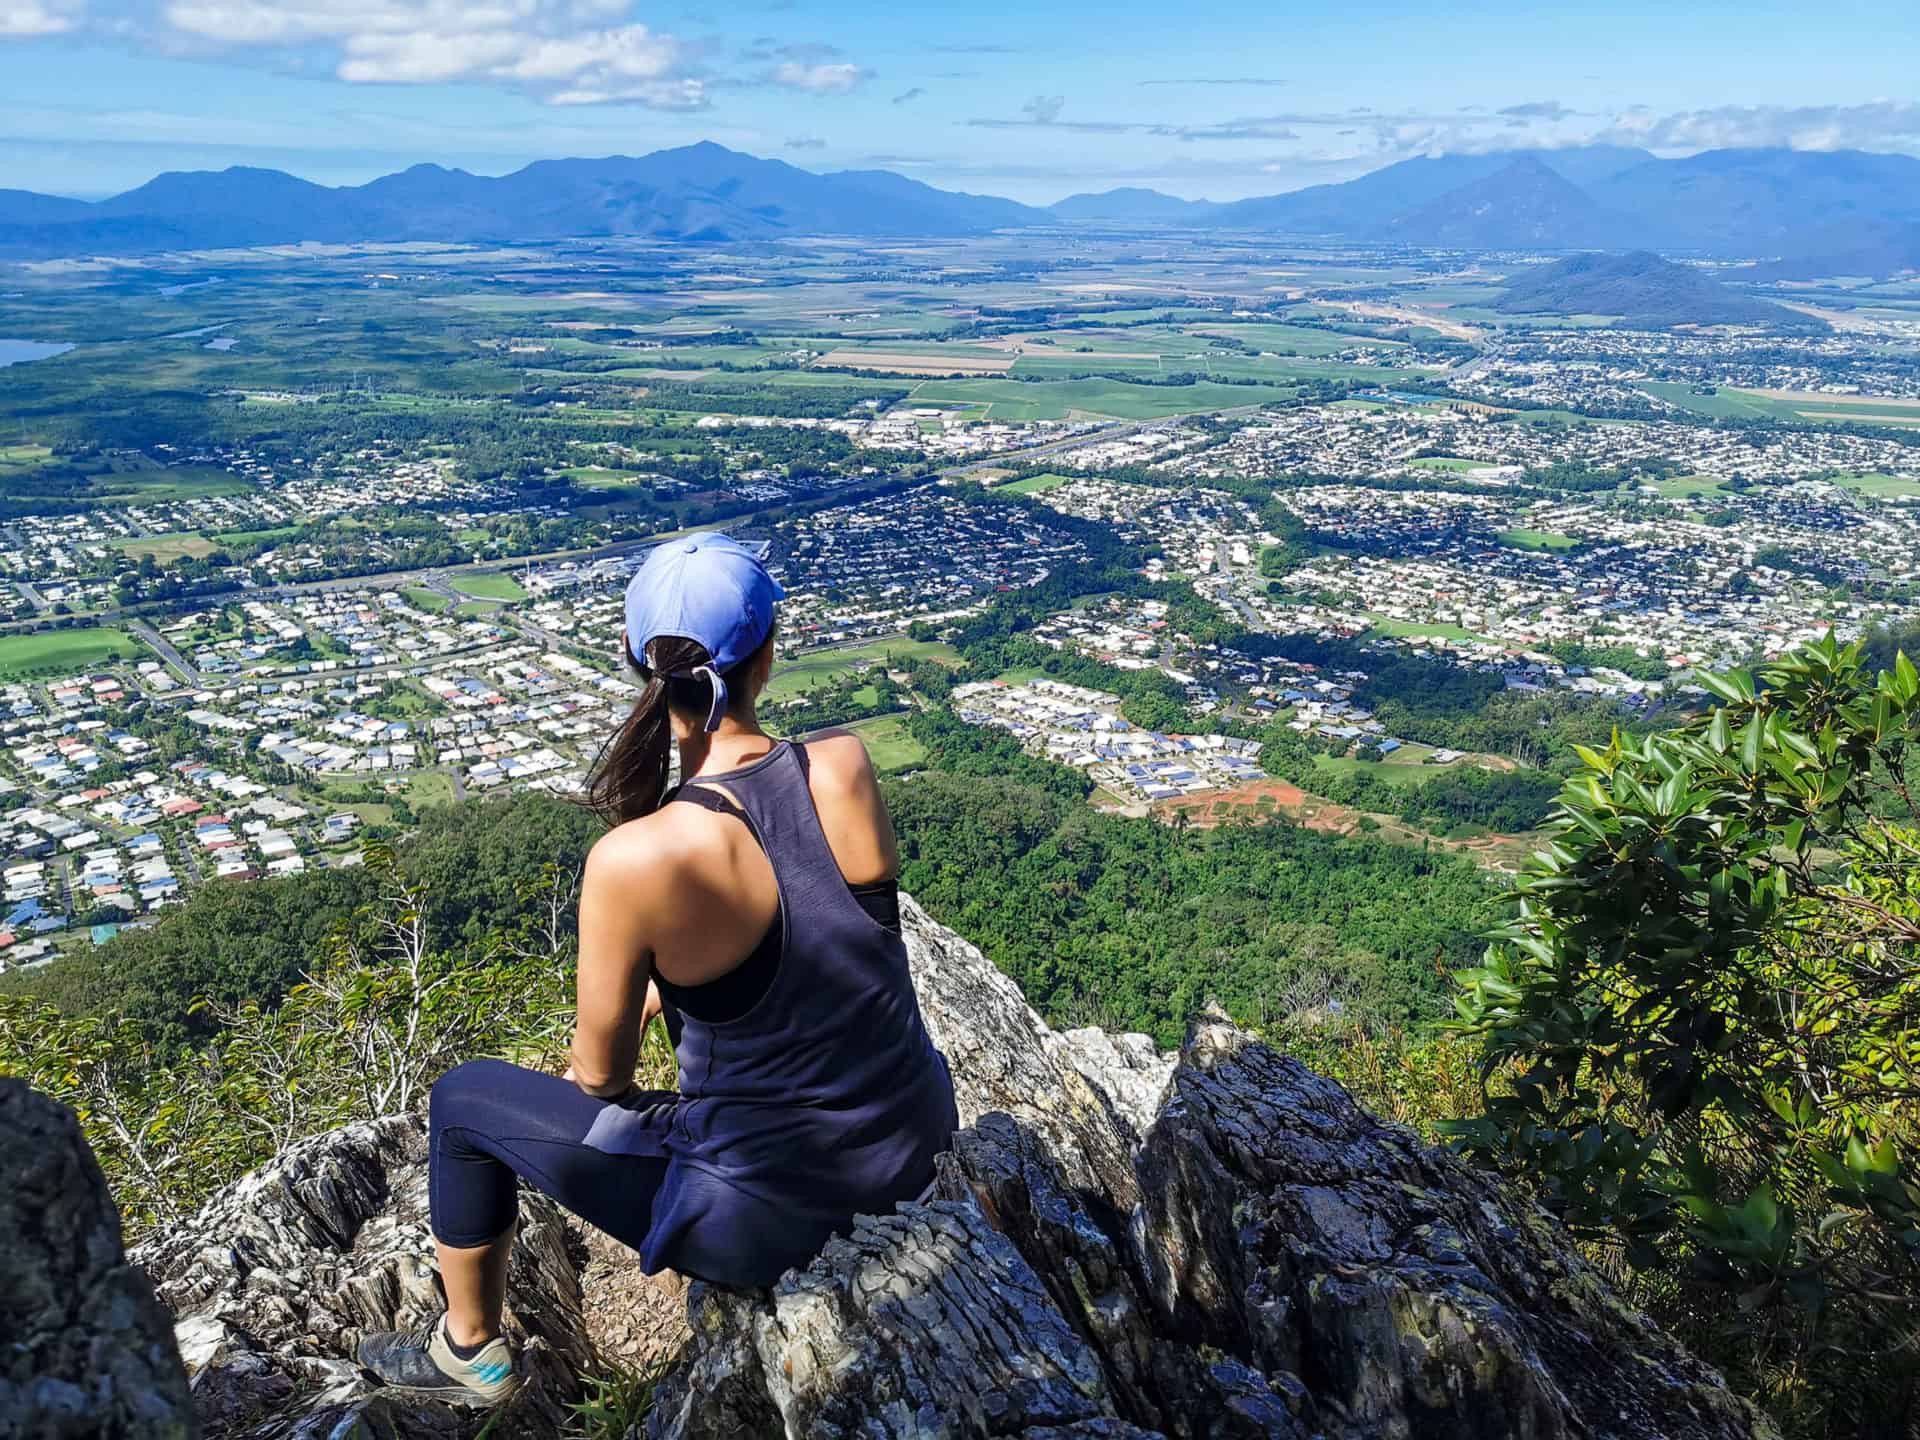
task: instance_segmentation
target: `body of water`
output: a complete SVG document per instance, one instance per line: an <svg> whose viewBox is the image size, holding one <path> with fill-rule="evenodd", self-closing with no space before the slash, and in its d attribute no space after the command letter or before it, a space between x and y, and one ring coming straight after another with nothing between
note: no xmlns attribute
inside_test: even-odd
<svg viewBox="0 0 1920 1440"><path fill-rule="evenodd" d="M173 298L190 291L208 287L221 283L221 277L213 276L198 281L177 283L160 287L157 292L164 297Z"/></svg>
<svg viewBox="0 0 1920 1440"><path fill-rule="evenodd" d="M75 348L72 343L52 342L42 342L27 340L0 338L0 368L15 364L39 360L65 353Z"/></svg>

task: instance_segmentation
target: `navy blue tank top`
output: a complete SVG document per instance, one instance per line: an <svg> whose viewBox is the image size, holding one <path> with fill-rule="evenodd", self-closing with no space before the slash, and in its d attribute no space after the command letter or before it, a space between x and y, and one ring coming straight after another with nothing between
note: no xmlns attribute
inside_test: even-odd
<svg viewBox="0 0 1920 1440"><path fill-rule="evenodd" d="M767 991L746 1013L721 1023L705 1022L666 1003L679 1071L679 1093L652 1092L604 1112L586 1141L604 1150L665 1155L672 1161L640 1253L649 1271L666 1266L723 1284L767 1285L790 1267L805 1263L858 1213L882 1213L923 1191L958 1125L950 1075L923 1026L902 937L875 920L849 889L824 835L796 746L782 741L763 759L739 770L696 778L693 785L719 784L737 802L769 860L779 891L781 954Z"/></svg>

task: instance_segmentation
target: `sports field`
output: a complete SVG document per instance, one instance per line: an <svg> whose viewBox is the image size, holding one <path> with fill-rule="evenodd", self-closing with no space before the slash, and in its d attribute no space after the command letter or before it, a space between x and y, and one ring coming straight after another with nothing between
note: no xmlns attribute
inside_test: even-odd
<svg viewBox="0 0 1920 1440"><path fill-rule="evenodd" d="M1579 543L1575 538L1562 534L1523 528L1516 528L1501 532L1499 538L1502 543L1512 548L1534 551L1558 551L1571 549Z"/></svg>
<svg viewBox="0 0 1920 1440"><path fill-rule="evenodd" d="M1040 493L1070 482L1071 477L1051 473L1029 477L997 488L1006 493L1026 495Z"/></svg>
<svg viewBox="0 0 1920 1440"><path fill-rule="evenodd" d="M129 632L106 627L86 627L67 630L0 637L0 680L12 680L32 676L62 676L113 661L131 659L145 655L144 648Z"/></svg>
<svg viewBox="0 0 1920 1440"><path fill-rule="evenodd" d="M1832 482L1858 493L1884 499L1905 499L1920 498L1920 477L1891 475L1882 473L1866 473L1834 476Z"/></svg>
<svg viewBox="0 0 1920 1440"><path fill-rule="evenodd" d="M526 592L510 575L497 573L460 574L451 578L451 585L461 593L475 598L509 602L526 599Z"/></svg>

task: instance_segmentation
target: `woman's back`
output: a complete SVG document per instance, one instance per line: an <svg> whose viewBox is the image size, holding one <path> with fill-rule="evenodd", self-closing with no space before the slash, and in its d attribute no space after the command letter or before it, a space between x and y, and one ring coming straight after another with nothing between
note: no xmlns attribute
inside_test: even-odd
<svg viewBox="0 0 1920 1440"><path fill-rule="evenodd" d="M661 1254L696 1243L715 1206L731 1207L730 1236L757 1229L737 1207L764 1206L760 1264L797 1263L857 1211L885 1208L924 1185L957 1123L949 1076L921 1021L901 936L878 922L852 891L849 874L892 869L891 833L870 776L822 766L822 750L779 743L748 765L688 782L736 805L738 818L676 803L665 808L694 813L673 823L683 835L674 868L704 864L712 871L685 910L712 903L711 931L694 963L672 964L663 943L655 953L680 1072L679 1093L611 1120L595 1143L656 1143L704 1183L678 1187L689 1202L658 1214L646 1251ZM777 929L779 946L766 988L743 1012L717 1023L675 1006L676 972L697 987L723 978Z"/></svg>
<svg viewBox="0 0 1920 1440"><path fill-rule="evenodd" d="M769 742L767 752L727 772L691 778L679 792L684 803L664 805L656 814L621 827L601 843L619 842L637 864L672 866L673 882L652 891L667 902L648 927L656 936L653 972L670 986L682 989L711 983L743 964L780 918L779 889L770 855L740 816L736 784L745 783L786 742ZM856 889L895 879L898 864L893 830L864 746L855 735L842 733L816 739L801 747L809 799L840 875Z"/></svg>

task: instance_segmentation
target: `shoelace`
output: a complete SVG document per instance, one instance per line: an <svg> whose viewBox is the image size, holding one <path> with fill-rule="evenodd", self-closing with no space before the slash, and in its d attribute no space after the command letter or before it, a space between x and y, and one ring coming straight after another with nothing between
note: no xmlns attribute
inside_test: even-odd
<svg viewBox="0 0 1920 1440"><path fill-rule="evenodd" d="M414 1348L425 1350L429 1348L434 1337L439 1328L438 1321L415 1330L398 1332L396 1336L398 1344L401 1348Z"/></svg>

